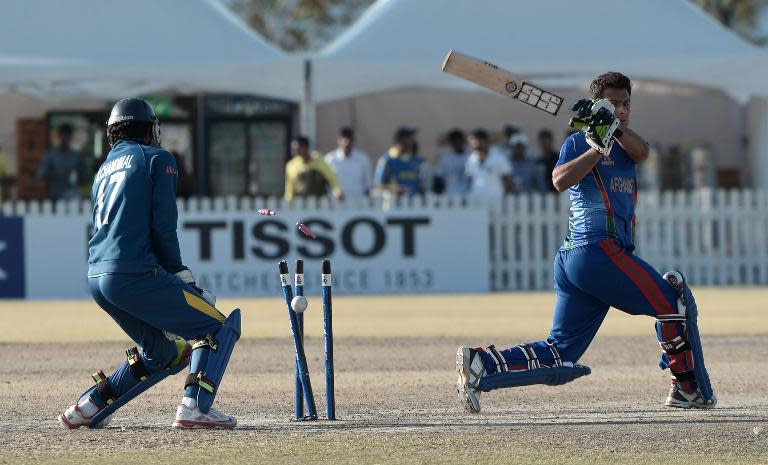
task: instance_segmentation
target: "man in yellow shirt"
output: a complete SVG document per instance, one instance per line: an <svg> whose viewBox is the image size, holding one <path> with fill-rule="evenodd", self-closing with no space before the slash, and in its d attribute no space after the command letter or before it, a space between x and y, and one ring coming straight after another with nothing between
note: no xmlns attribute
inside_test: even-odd
<svg viewBox="0 0 768 465"><path fill-rule="evenodd" d="M320 197L327 195L329 186L336 200L341 200L343 196L337 177L319 153L310 153L308 137L298 136L292 140L290 145L292 157L286 165L285 174L285 192L284 196L288 201L298 197L307 197L311 196Z"/></svg>
<svg viewBox="0 0 768 465"><path fill-rule="evenodd" d="M13 177L14 173L9 158L0 145L0 202L4 201L3 200L3 192L5 189L5 185L11 185L15 181Z"/></svg>

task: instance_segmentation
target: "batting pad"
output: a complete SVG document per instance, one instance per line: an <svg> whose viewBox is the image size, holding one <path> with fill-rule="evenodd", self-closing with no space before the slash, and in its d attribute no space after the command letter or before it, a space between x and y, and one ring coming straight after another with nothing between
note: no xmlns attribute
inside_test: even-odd
<svg viewBox="0 0 768 465"><path fill-rule="evenodd" d="M702 396L708 401L712 401L714 394L705 364L703 350L697 323L698 312L696 303L690 289L684 280L681 298L686 308L687 339L693 355L694 361L694 372L697 384Z"/></svg>
<svg viewBox="0 0 768 465"><path fill-rule="evenodd" d="M541 384L553 386L567 383L583 376L589 375L592 371L589 367L581 365L574 365L573 367L565 366L561 366L549 368L539 368L527 370L499 372L481 378L479 384L479 390L485 392L501 388L523 386Z"/></svg>
<svg viewBox="0 0 768 465"><path fill-rule="evenodd" d="M690 289L684 276L678 271L673 270L664 274L663 278L678 291L679 295L678 306L678 314L684 313L686 326L686 337L692 353L694 365L694 375L699 390L703 398L708 401L714 400L714 393L704 361L704 356L697 322L698 312L697 305Z"/></svg>

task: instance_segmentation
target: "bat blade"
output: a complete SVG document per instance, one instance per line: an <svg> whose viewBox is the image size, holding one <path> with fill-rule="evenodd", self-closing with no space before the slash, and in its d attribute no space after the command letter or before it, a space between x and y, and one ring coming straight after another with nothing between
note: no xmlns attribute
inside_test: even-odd
<svg viewBox="0 0 768 465"><path fill-rule="evenodd" d="M565 99L547 91L530 82L525 81L520 77L491 63L451 50L443 61L442 70L508 97L512 97L529 105L553 115L557 115Z"/></svg>

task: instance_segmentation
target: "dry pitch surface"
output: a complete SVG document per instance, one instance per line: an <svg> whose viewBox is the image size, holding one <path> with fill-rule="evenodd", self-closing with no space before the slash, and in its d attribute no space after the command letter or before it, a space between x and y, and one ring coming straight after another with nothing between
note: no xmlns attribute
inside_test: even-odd
<svg viewBox="0 0 768 465"><path fill-rule="evenodd" d="M459 344L503 346L546 336L554 296L547 293L409 297L335 298L335 310L338 422L292 423L293 358L286 313L280 299L223 301L221 308L244 308L243 338L237 347L220 391L218 407L239 417L240 424L235 431L176 431L169 428L182 389L183 375L169 379L119 411L108 429L67 431L60 428L54 416L89 384L89 374L100 368L110 372L120 361L129 342L112 321L90 302L0 302L0 441L0 463L293 463L298 460L309 463L538 463L567 464L632 463L718 464L723 463L768 464L768 343L768 291L755 289L726 290L704 289L696 291L707 360L720 403L713 412L664 409L667 378L656 366L659 353L653 330L653 320L612 311L582 362L593 368L593 374L561 387L535 386L483 394L483 413L472 416L462 411L455 394L454 352ZM307 350L319 412L324 410L320 298L311 299L307 317Z"/></svg>

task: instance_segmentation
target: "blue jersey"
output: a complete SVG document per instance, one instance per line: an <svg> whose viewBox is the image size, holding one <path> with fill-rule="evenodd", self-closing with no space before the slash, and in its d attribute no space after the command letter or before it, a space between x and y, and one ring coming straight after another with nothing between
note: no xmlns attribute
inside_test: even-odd
<svg viewBox="0 0 768 465"><path fill-rule="evenodd" d="M377 164L374 179L376 183L387 185L398 185L404 187L408 195L418 195L421 191L421 181L420 177L421 173L423 159L417 155L404 155L400 154L397 148L393 147L378 160Z"/></svg>
<svg viewBox="0 0 768 465"><path fill-rule="evenodd" d="M175 273L184 269L181 260L177 231L178 213L176 203L177 168L173 156L165 150L140 144L134 141L119 141L114 145L95 177L92 190L94 232L89 244L89 276L113 273L132 273L147 272L161 266L169 273Z"/></svg>
<svg viewBox="0 0 768 465"><path fill-rule="evenodd" d="M561 250L565 250L589 244L596 244L608 238L615 240L622 248L634 249L635 204L637 196L636 169L635 163L618 143L614 144L609 156L604 156L584 178L569 189L571 203L568 232ZM589 148L584 132L578 132L567 139L562 146L557 165L565 164L586 152Z"/></svg>

